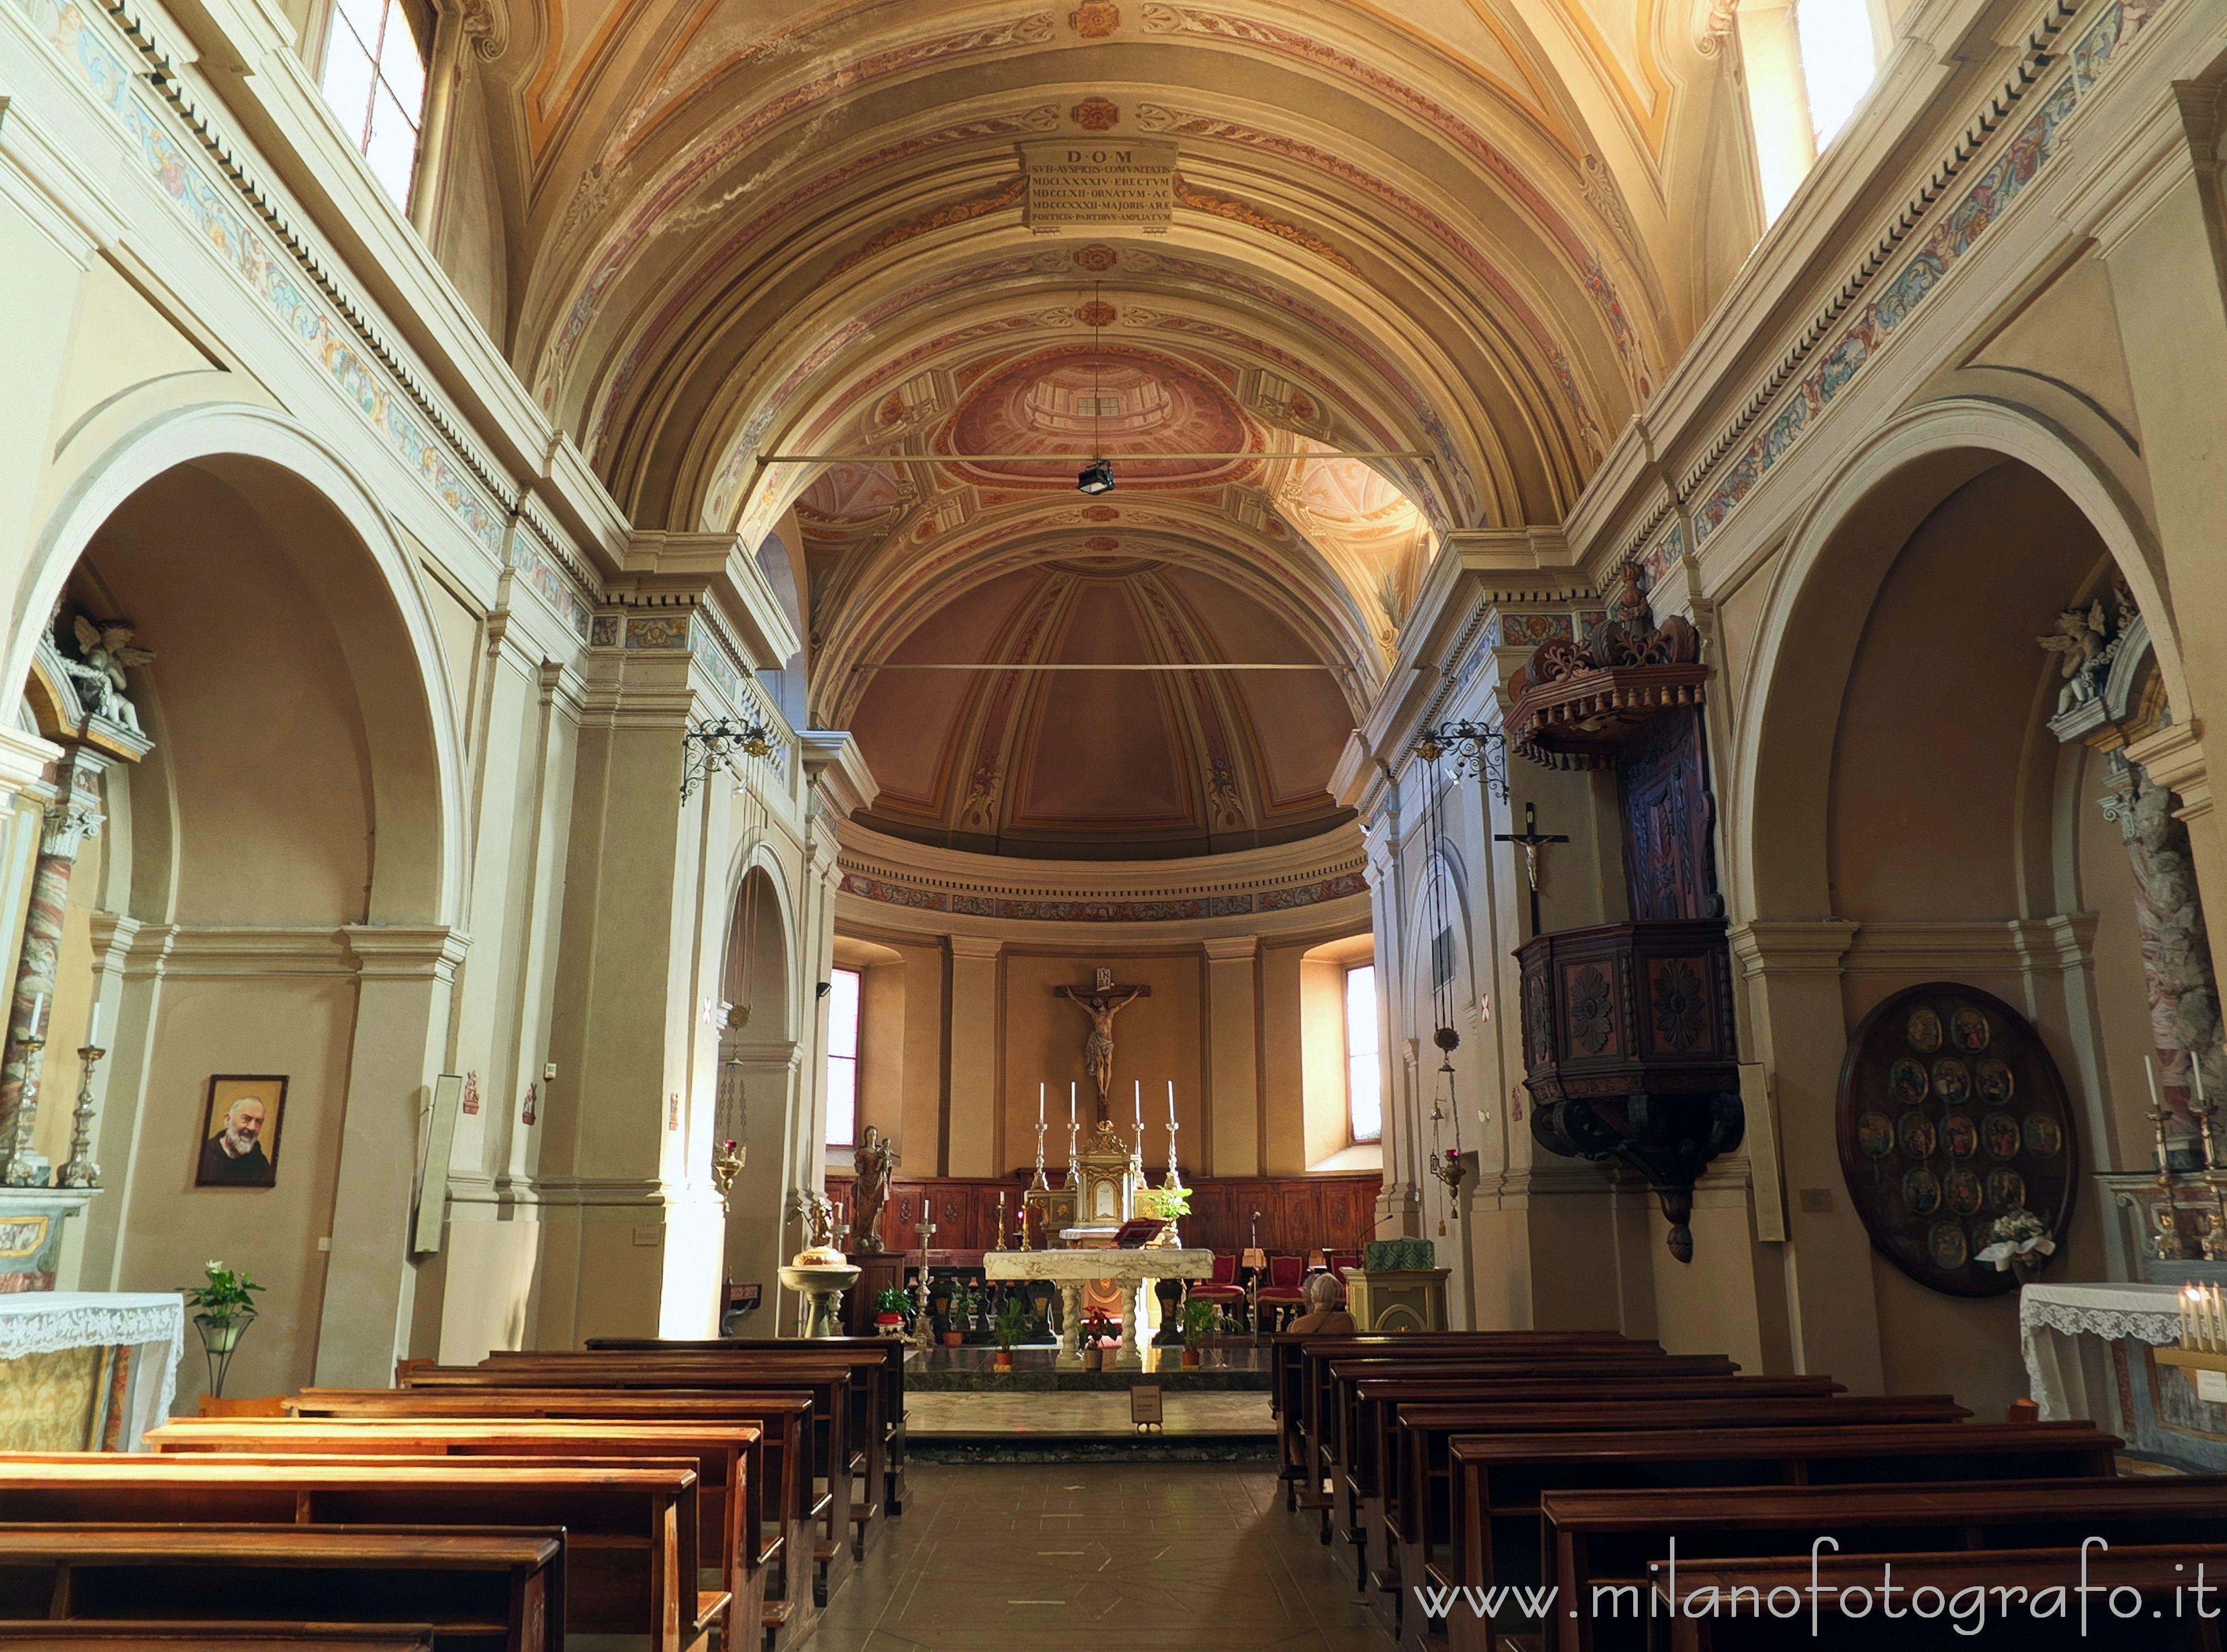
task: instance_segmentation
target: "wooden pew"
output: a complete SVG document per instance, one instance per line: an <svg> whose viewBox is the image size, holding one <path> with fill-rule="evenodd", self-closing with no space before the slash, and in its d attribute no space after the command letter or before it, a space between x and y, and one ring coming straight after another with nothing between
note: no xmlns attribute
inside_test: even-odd
<svg viewBox="0 0 2227 1652"><path fill-rule="evenodd" d="M1332 1369L1347 1373L1338 1390L1341 1430L1336 1446L1341 1483L1350 1488L1356 1526L1401 1501L1404 1439L1397 1417L1401 1404L1474 1404L1488 1397L1495 1403L1563 1403L1579 1391L1564 1372L1509 1374L1504 1367L1460 1363L1435 1363L1420 1367L1370 1362L1355 1377L1349 1362L1338 1362ZM1659 1360L1643 1363L1627 1362L1582 1378L1582 1394L1617 1400L1675 1392L1685 1398L1825 1398L1841 1390L1828 1376L1745 1377L1713 1369L1713 1361L1689 1368Z"/></svg>
<svg viewBox="0 0 2227 1652"><path fill-rule="evenodd" d="M1279 1420L1282 1479L1286 1483L1286 1508L1329 1509L1323 1484L1331 1471L1328 1454L1306 1450L1309 1438L1322 1446L1329 1434L1316 1425L1320 1386L1326 1378L1326 1362L1336 1355L1362 1355L1373 1351L1397 1352L1413 1359L1478 1357L1495 1351L1551 1350L1573 1347L1626 1348L1662 1351L1656 1343L1631 1341L1613 1331L1379 1333L1329 1338L1309 1333L1279 1332L1271 1336L1272 1412ZM1324 1513L1322 1537L1330 1541L1329 1516Z"/></svg>
<svg viewBox="0 0 2227 1652"><path fill-rule="evenodd" d="M1445 1556L1426 1566L1423 1587L1526 1585L1542 1580L1547 1572L1540 1538L1539 1499L1546 1490L1887 1483L1942 1483L2113 1477L2120 1439L2083 1422L2001 1424L1956 1422L1943 1424L1477 1435L1454 1437L1451 1533ZM1445 1620L1452 1652L1490 1652L1489 1626L1466 1611ZM1435 1648L1447 1642L1419 1611L1407 1643Z"/></svg>
<svg viewBox="0 0 2227 1652"><path fill-rule="evenodd" d="M175 1652L431 1652L434 1633L431 1625L183 1620L142 1622L82 1619L65 1622L0 1622L0 1648L8 1652L141 1652L147 1649L175 1649Z"/></svg>
<svg viewBox="0 0 2227 1652"><path fill-rule="evenodd" d="M217 1457L83 1453L0 1456L0 1511L11 1521L49 1526L240 1525L418 1527L436 1536L443 1527L564 1528L567 1535L563 1632L647 1636L650 1652L693 1652L726 1617L731 1603L724 1592L699 1591L698 1481L692 1466L676 1460L655 1467L495 1458L465 1466L435 1459L236 1464Z"/></svg>
<svg viewBox="0 0 2227 1652"><path fill-rule="evenodd" d="M801 1639L814 1623L826 1596L815 1587L814 1533L821 1516L815 1510L812 1470L814 1403L809 1395L738 1392L678 1394L621 1390L377 1389L356 1390L310 1388L287 1400L290 1414L306 1419L571 1419L673 1423L729 1423L761 1428L766 1492L758 1557L766 1572L767 1611L793 1639Z"/></svg>
<svg viewBox="0 0 2227 1652"><path fill-rule="evenodd" d="M279 1646L237 1620L260 1614L273 1630L303 1626L320 1635L344 1622L352 1626L337 1637L360 1652L398 1637L422 1646L426 1630L441 1652L561 1652L567 1602L565 1533L546 1529L426 1529L365 1526L346 1530L300 1530L287 1522L161 1524L44 1521L0 1526L0 1618L10 1620L3 1644L29 1649L40 1634L54 1635L55 1644L103 1645L96 1630L150 1631L139 1645L176 1640L201 1627L251 1645ZM21 1519L12 1496L6 1512Z"/></svg>
<svg viewBox="0 0 2227 1652"><path fill-rule="evenodd" d="M879 1354L884 1381L882 1410L884 1421L884 1471L883 1501L885 1512L893 1518L903 1514L907 1435L903 1359L909 1345L903 1338L877 1336L836 1336L811 1339L811 1346L855 1353L867 1349ZM638 1350L648 1349L726 1350L764 1346L738 1339L709 1340L589 1338L584 1345L590 1350Z"/></svg>
<svg viewBox="0 0 2227 1652"><path fill-rule="evenodd" d="M480 1368L506 1372L526 1367L558 1369L573 1361L589 1362L590 1368L614 1373L627 1386L710 1387L730 1382L760 1382L767 1375L840 1360L851 1375L845 1430L852 1473L865 1477L865 1496L846 1483L847 1518L845 1526L855 1558L862 1558L872 1523L884 1510L883 1494L890 1478L889 1458L893 1446L902 1455L902 1442L893 1435L890 1413L902 1408L902 1382L890 1376L891 1339L845 1337L762 1343L727 1339L694 1345L651 1344L623 1351L596 1347L580 1353L495 1352Z"/></svg>
<svg viewBox="0 0 2227 1652"><path fill-rule="evenodd" d="M741 1389L810 1392L815 1400L815 1477L824 1482L828 1499L825 1534L815 1547L815 1560L832 1577L842 1566L841 1547L861 1555L867 1524L879 1509L870 1506L858 1521L852 1495L856 1467L852 1416L854 1393L869 1383L869 1436L878 1435L879 1355L867 1360L839 1352L826 1354L799 1345L723 1355L668 1355L607 1353L497 1354L474 1368L447 1368L414 1362L405 1368L404 1385L415 1387L471 1386L590 1387L638 1389ZM879 1470L879 1445L871 1445L868 1462Z"/></svg>
<svg viewBox="0 0 2227 1652"><path fill-rule="evenodd" d="M721 1369L665 1370L638 1356L579 1354L517 1357L465 1368L405 1362L398 1370L399 1386L412 1390L475 1390L489 1387L656 1391L729 1389L808 1394L814 1400L813 1477L825 1487L816 1508L822 1531L811 1546L816 1601L821 1605L848 1565L856 1540L852 1530L847 1427L850 1407L851 1366L847 1360L790 1360L731 1364Z"/></svg>
<svg viewBox="0 0 2227 1652"><path fill-rule="evenodd" d="M2093 1538L2112 1547L2203 1544L2227 1560L2227 1477L1941 1484L1551 1491L1541 1497L1541 1519L1558 1590L1555 1644L1564 1652L1646 1645L1644 1623L1595 1619L1595 1585L1645 1581L1652 1566L1667 1563L1674 1538L1681 1566L1725 1558L1807 1557L1820 1537L1833 1538L1841 1556L1999 1549L2071 1548Z"/></svg>
<svg viewBox="0 0 2227 1652"><path fill-rule="evenodd" d="M1675 1587L1666 1575L1650 1591L1662 1614L1655 1625L1672 1652L1869 1652L1882 1646L1917 1652L1961 1652L1975 1644L2040 1652L2220 1652L2219 1624L2198 1617L2196 1605L2217 1613L2191 1585L2227 1574L2227 1546L2176 1544L1936 1553L1851 1554L1726 1560L1681 1566ZM1877 1595L1888 1566L1899 1591L1938 1590L1942 1598L1933 1622L1919 1621L1906 1604L1902 1621L1882 1626ZM1726 1603L1739 1591L1740 1617L1671 1618L1669 1604L1711 1587ZM1984 1631L1975 1639L1959 1634L1949 1611L1971 1611L1975 1603L1985 1609ZM2064 1590L2064 1618L2036 1616L2036 1605L2058 1588ZM2112 1604L2121 1589L2138 1597L2123 1617ZM1752 1617L1748 1600L1772 1602L1771 1615ZM1815 1636L1809 1608L1813 1585L1820 1610ZM2073 1592L2083 1584L2095 1591L2083 1597ZM1791 1618L1775 1616L1790 1606Z"/></svg>
<svg viewBox="0 0 2227 1652"><path fill-rule="evenodd" d="M1589 1387L1573 1387L1558 1400L1518 1404L1499 1402L1483 1388L1472 1400L1455 1406L1401 1406L1400 1427L1423 1434L1426 1450L1433 1436L1443 1452L1455 1435L1469 1433L1630 1430L1687 1426L1735 1430L1759 1426L1828 1426L1836 1425L1955 1423L1970 1414L1945 1396L1797 1396L1784 1399L1687 1399L1670 1385L1660 1392L1620 1400L1598 1399ZM1401 1569L1402 1547L1420 1540L1388 1526L1378 1503L1374 1535L1366 1525L1361 1532L1364 1570L1360 1580L1388 1630L1400 1636L1407 1598ZM1421 1582L1426 1552L1415 1555L1411 1582Z"/></svg>
<svg viewBox="0 0 2227 1652"><path fill-rule="evenodd" d="M1369 1445L1360 1426L1358 1385L1364 1379L1456 1372L1477 1381L1527 1379L1577 1384L1639 1373L1658 1380L1686 1376L1725 1377L1737 1374L1732 1362L1718 1355L1669 1355L1643 1346L1636 1349L1591 1349L1512 1354L1501 1357L1414 1362L1380 1352L1331 1357L1323 1362L1324 1378L1312 1426L1329 1431L1322 1447L1331 1467L1339 1531L1348 1542L1361 1543L1362 1503L1380 1494L1380 1465L1366 1455Z"/></svg>
<svg viewBox="0 0 2227 1652"><path fill-rule="evenodd" d="M785 1611L767 1614L766 1566L762 1556L763 1459L760 1427L741 1423L659 1424L625 1419L600 1421L488 1420L401 1418L350 1421L281 1418L265 1419L182 1419L148 1432L143 1440L156 1453L223 1454L233 1458L291 1453L332 1457L518 1457L687 1460L696 1466L701 1523L699 1554L717 1560L705 1573L732 1597L731 1639L737 1648L747 1642L746 1626L758 1624L768 1649L788 1617Z"/></svg>
<svg viewBox="0 0 2227 1652"><path fill-rule="evenodd" d="M431 1652L434 1634L431 1626L373 1623L215 1622L182 1620L145 1622L80 1620L67 1622L0 1622L0 1649L11 1652L271 1652L282 1648L287 1652Z"/></svg>

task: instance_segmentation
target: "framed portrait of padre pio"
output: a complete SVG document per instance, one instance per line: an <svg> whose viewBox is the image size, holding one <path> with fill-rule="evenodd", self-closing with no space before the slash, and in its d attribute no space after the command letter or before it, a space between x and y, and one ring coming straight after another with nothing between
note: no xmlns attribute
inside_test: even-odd
<svg viewBox="0 0 2227 1652"><path fill-rule="evenodd" d="M198 1148L195 1186L271 1188L275 1183L288 1076L219 1075L211 1076Z"/></svg>

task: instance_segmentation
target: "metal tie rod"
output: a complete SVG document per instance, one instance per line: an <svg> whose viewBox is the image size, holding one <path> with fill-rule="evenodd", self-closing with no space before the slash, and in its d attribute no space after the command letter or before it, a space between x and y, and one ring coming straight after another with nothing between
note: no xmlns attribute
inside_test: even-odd
<svg viewBox="0 0 2227 1652"><path fill-rule="evenodd" d="M1338 667L1314 662L1095 663L903 662L878 661L853 664L852 673L884 670L972 672L1139 672L1145 673L1289 671L1335 671Z"/></svg>
<svg viewBox="0 0 2227 1652"><path fill-rule="evenodd" d="M761 466L779 463L882 463L907 465L996 462L1090 463L1101 461L1118 465L1180 461L1187 462L1248 459L1373 459L1438 462L1438 454L1422 450L1357 450L1320 452L1141 453L1137 455L1022 453L981 455L921 455L859 453L818 454L756 454L755 462Z"/></svg>

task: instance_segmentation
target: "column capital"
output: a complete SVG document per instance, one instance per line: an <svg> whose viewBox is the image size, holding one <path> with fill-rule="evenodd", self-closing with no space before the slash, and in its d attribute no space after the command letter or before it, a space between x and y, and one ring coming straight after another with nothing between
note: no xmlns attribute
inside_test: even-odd
<svg viewBox="0 0 2227 1652"><path fill-rule="evenodd" d="M951 955L955 959L993 960L999 956L1005 943L1002 938L954 934L944 938Z"/></svg>
<svg viewBox="0 0 2227 1652"><path fill-rule="evenodd" d="M1259 937L1252 934L1235 936L1210 938L1202 941L1207 958L1212 962L1249 961L1258 955Z"/></svg>
<svg viewBox="0 0 2227 1652"><path fill-rule="evenodd" d="M2143 738L2128 743L2122 749L2128 761L2140 764L2153 780L2180 796L2183 807L2173 813L2186 822L2209 813L2211 807L2207 765L2201 743L2201 721L2192 719L2186 723L2171 724Z"/></svg>
<svg viewBox="0 0 2227 1652"><path fill-rule="evenodd" d="M847 730L804 730L798 734L803 765L808 781L828 809L842 819L847 819L856 811L871 805L879 788L854 737Z"/></svg>
<svg viewBox="0 0 2227 1652"><path fill-rule="evenodd" d="M1758 920L1732 927L1728 939L1745 975L1820 972L1837 974L1860 925L1850 921L1829 920Z"/></svg>
<svg viewBox="0 0 2227 1652"><path fill-rule="evenodd" d="M365 978L450 980L469 950L471 937L463 931L443 926L343 925L342 934L357 963L359 974Z"/></svg>

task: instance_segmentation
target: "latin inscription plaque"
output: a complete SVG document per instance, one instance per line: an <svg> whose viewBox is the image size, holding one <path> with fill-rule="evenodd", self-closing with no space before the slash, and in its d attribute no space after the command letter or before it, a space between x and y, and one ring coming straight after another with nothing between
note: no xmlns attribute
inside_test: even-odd
<svg viewBox="0 0 2227 1652"><path fill-rule="evenodd" d="M1171 226L1177 145L1166 140L1048 140L1018 145L1028 183L1024 221L1033 233L1050 233L1072 226L1115 225L1140 227L1150 233L1163 233Z"/></svg>

